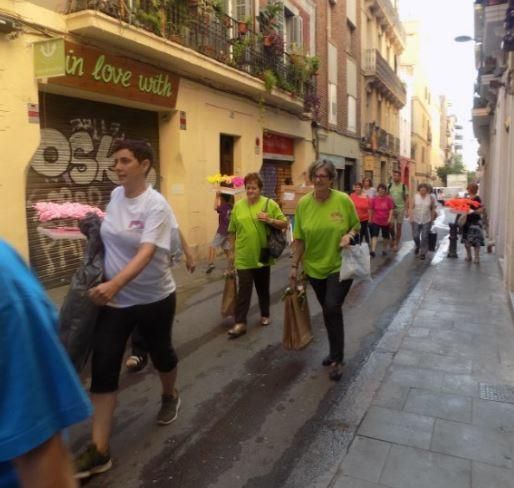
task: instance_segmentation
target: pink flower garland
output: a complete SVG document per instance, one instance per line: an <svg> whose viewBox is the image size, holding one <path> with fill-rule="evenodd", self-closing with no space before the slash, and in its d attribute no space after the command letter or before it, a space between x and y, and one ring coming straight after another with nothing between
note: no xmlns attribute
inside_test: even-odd
<svg viewBox="0 0 514 488"><path fill-rule="evenodd" d="M95 213L98 217L102 218L106 215L103 211L96 207L85 204L67 202L63 203L46 202L42 201L35 204L33 206L37 213L39 222L46 222L57 219L75 219L80 220L86 217L87 213Z"/></svg>

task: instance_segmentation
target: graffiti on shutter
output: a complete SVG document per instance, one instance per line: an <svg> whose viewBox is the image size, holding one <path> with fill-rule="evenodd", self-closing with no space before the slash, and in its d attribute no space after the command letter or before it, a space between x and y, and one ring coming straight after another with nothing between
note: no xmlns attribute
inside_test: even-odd
<svg viewBox="0 0 514 488"><path fill-rule="evenodd" d="M151 144L157 157L158 153L158 122L156 113L49 94L40 93L41 119L41 142L30 162L27 177L26 205L30 260L32 266L43 283L48 287L58 286L67 283L82 260L84 240L53 239L41 232L41 226L66 225L76 226L78 222L51 222L46 224L38 222L33 206L38 201L87 203L105 210L111 192L117 184L116 175L109 169L112 165L111 146L116 139L130 138L145 139ZM156 161L148 176L149 183L156 185L159 180L159 167Z"/></svg>

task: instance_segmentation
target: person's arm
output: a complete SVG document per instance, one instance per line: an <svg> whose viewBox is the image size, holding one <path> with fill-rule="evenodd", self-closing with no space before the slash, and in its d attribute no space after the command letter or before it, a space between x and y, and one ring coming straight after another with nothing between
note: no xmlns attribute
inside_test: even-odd
<svg viewBox="0 0 514 488"><path fill-rule="evenodd" d="M360 234L359 233L361 225L353 201L351 200L347 206L349 225L349 231L344 235L342 237L340 241L340 247L346 247L350 245L355 237Z"/></svg>
<svg viewBox="0 0 514 488"><path fill-rule="evenodd" d="M269 212L260 212L257 216L258 220L262 221L275 228L282 230L287 227L287 218L283 214L278 205L279 204L268 202L271 208Z"/></svg>
<svg viewBox="0 0 514 488"><path fill-rule="evenodd" d="M389 214L388 223L391 224L393 220L394 208L394 203L391 198L390 201L390 207Z"/></svg>
<svg viewBox="0 0 514 488"><path fill-rule="evenodd" d="M186 269L191 273L195 272L196 264L190 248L180 228L179 229L179 233L181 244L186 260Z"/></svg>
<svg viewBox="0 0 514 488"><path fill-rule="evenodd" d="M303 240L296 238L293 243L293 255L290 274L289 277L293 287L296 282L297 278L298 267L303 257L305 249L305 245Z"/></svg>
<svg viewBox="0 0 514 488"><path fill-rule="evenodd" d="M69 454L65 446L60 434L55 434L47 441L23 455L13 460L15 468L21 482L21 486L25 488L76 488L77 484L74 478L74 473Z"/></svg>
<svg viewBox="0 0 514 488"><path fill-rule="evenodd" d="M218 191L215 196L214 203L214 210L217 211L220 206L221 202L221 193Z"/></svg>
<svg viewBox="0 0 514 488"><path fill-rule="evenodd" d="M89 290L89 295L92 301L96 304L102 306L106 304L128 283L141 273L151 260L156 250L155 244L147 243L142 243L136 254L121 271L110 280L95 287Z"/></svg>
<svg viewBox="0 0 514 488"><path fill-rule="evenodd" d="M409 217L410 211L410 195L408 189L406 188L404 200L404 203L406 215L404 216Z"/></svg>

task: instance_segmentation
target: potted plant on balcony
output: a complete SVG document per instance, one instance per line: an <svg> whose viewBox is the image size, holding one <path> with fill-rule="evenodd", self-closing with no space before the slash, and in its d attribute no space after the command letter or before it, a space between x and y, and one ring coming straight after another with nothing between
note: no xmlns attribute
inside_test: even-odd
<svg viewBox="0 0 514 488"><path fill-rule="evenodd" d="M247 36L243 36L232 41L232 52L233 62L238 66L244 65L246 60L247 48L250 46L251 42L250 38Z"/></svg>
<svg viewBox="0 0 514 488"><path fill-rule="evenodd" d="M274 72L270 69L267 69L263 71L262 76L263 82L264 80L265 89L267 93L271 93L274 87L277 86L278 81L277 77Z"/></svg>
<svg viewBox="0 0 514 488"><path fill-rule="evenodd" d="M244 20L238 21L238 33L242 35L245 35L248 31L250 27L252 22L252 18L247 16Z"/></svg>

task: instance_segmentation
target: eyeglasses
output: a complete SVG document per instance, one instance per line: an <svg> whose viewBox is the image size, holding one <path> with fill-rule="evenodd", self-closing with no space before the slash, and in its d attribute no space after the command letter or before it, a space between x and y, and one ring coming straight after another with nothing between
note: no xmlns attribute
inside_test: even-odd
<svg viewBox="0 0 514 488"><path fill-rule="evenodd" d="M316 174L315 176L314 174L314 179L328 179L329 177L328 175L324 174Z"/></svg>

